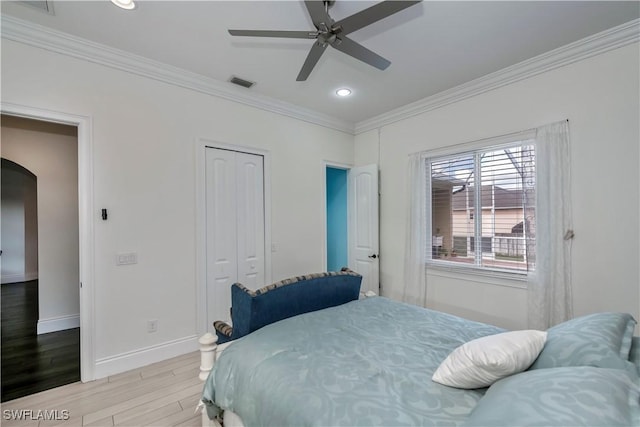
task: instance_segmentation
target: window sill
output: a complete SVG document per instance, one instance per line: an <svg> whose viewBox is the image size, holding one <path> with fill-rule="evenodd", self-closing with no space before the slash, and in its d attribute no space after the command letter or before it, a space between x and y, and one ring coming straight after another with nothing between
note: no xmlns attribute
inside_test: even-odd
<svg viewBox="0 0 640 427"><path fill-rule="evenodd" d="M477 282L500 286L513 287L523 289L527 288L527 272L520 272L501 270L490 270L467 265L452 265L452 263L444 261L430 260L426 262L427 274L443 277L459 279L460 280Z"/></svg>

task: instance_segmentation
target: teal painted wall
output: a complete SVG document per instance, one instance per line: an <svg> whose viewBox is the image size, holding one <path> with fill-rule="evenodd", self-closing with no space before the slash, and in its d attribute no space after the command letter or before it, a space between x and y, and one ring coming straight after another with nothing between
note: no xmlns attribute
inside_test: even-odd
<svg viewBox="0 0 640 427"><path fill-rule="evenodd" d="M348 266L347 219L347 170L333 168L327 167L326 171L327 215L327 271L338 271L343 267Z"/></svg>

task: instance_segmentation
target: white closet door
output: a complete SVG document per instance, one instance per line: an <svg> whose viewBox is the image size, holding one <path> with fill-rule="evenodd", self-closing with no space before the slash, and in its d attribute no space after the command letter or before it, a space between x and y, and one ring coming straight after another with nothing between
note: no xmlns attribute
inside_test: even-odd
<svg viewBox="0 0 640 427"><path fill-rule="evenodd" d="M237 241L238 249L238 281L250 289L256 289L264 286L265 274L265 243L264 204L264 175L263 156L244 153L236 153L237 179L237 223L238 237Z"/></svg>
<svg viewBox="0 0 640 427"><path fill-rule="evenodd" d="M210 328L214 320L230 321L231 293L231 284L238 282L251 289L256 289L265 285L265 218L264 195L264 160L263 156L213 148L206 148L206 253L207 276L207 321Z"/></svg>
<svg viewBox="0 0 640 427"><path fill-rule="evenodd" d="M214 320L230 320L229 309L231 302L230 286L238 280L237 267L237 242L236 197L237 193L236 170L236 153L232 151L206 148L206 235L207 291L207 306L208 324L210 328Z"/></svg>

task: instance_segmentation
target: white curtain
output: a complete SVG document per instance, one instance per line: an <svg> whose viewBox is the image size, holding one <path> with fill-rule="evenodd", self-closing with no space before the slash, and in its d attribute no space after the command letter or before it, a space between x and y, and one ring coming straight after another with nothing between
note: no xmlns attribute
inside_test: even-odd
<svg viewBox="0 0 640 427"><path fill-rule="evenodd" d="M534 329L545 329L572 317L571 257L572 221L572 211L570 191L570 166L568 121L564 121L536 128L536 234L535 270L528 275L528 327Z"/></svg>
<svg viewBox="0 0 640 427"><path fill-rule="evenodd" d="M431 219L427 212L427 197L430 193L430 180L426 178L428 173L426 161L419 152L409 156L408 173L407 179L408 189L406 240L404 274L404 284L403 301L408 303L425 307L427 291L426 284L426 270L427 250L431 247L427 243L427 231L431 226Z"/></svg>

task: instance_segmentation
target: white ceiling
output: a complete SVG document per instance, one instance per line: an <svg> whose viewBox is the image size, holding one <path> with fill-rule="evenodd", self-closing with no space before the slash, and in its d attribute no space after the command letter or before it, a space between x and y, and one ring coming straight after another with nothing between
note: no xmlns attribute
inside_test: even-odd
<svg viewBox="0 0 640 427"><path fill-rule="evenodd" d="M354 33L350 37L393 63L386 71L380 71L331 48L327 50L305 83L294 81L313 42L306 40L231 37L226 29L314 30L302 1L138 1L138 7L132 11L122 10L104 1L53 1L53 15L17 2L1 1L2 14L33 22L95 42L126 51L225 82L233 75L258 83L248 91L277 99L353 123L362 121L475 79L588 36L636 19L640 16L640 2L586 1L501 1L495 2L425 1ZM377 2L338 0L329 13L337 21ZM335 89L348 86L354 92L350 98L336 98Z"/></svg>

